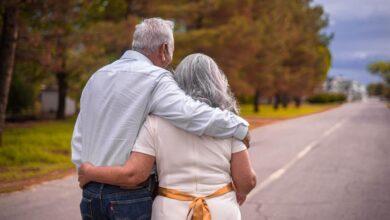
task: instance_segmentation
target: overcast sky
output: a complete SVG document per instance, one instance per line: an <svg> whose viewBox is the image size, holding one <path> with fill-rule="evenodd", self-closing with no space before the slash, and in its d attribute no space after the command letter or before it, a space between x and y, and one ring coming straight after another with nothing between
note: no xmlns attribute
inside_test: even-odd
<svg viewBox="0 0 390 220"><path fill-rule="evenodd" d="M370 75L367 69L367 64L375 60L390 60L390 0L314 0L314 4L321 4L325 10L329 17L330 23L327 32L334 32L334 38L330 46L332 54L333 64L329 74L330 76L341 75L346 78L353 79L365 84L379 80L378 77Z"/></svg>

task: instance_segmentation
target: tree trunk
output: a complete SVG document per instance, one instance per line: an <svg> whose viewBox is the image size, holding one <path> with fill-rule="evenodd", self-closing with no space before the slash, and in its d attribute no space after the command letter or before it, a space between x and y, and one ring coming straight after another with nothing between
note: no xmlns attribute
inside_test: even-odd
<svg viewBox="0 0 390 220"><path fill-rule="evenodd" d="M68 86L67 81L67 76L65 72L58 72L56 75L57 82L58 88L58 105L56 117L58 119L64 119L65 117L66 99Z"/></svg>
<svg viewBox="0 0 390 220"><path fill-rule="evenodd" d="M268 97L267 100L267 104L270 105L272 104L272 97Z"/></svg>
<svg viewBox="0 0 390 220"><path fill-rule="evenodd" d="M254 100L254 111L255 113L259 112L260 98L260 94L259 90L257 90L255 91Z"/></svg>
<svg viewBox="0 0 390 220"><path fill-rule="evenodd" d="M288 106L289 102L289 98L287 94L282 94L281 99L282 105L284 109L285 107L285 110Z"/></svg>
<svg viewBox="0 0 390 220"><path fill-rule="evenodd" d="M280 94L278 93L276 94L275 94L273 106L273 107L276 111L279 107L280 103L281 100L280 99Z"/></svg>
<svg viewBox="0 0 390 220"><path fill-rule="evenodd" d="M13 4L5 6L3 14L3 24L0 43L0 146L2 143L2 136L5 124L6 111L8 100L9 91L14 67L16 47L17 43L18 35L18 23L17 23L19 12L18 4Z"/></svg>
<svg viewBox="0 0 390 220"><path fill-rule="evenodd" d="M302 100L301 97L295 97L294 100L295 106L296 108L300 108Z"/></svg>

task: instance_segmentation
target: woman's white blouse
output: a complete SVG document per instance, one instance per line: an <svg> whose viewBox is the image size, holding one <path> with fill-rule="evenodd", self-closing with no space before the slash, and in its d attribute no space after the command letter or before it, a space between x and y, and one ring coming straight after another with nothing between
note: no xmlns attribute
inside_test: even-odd
<svg viewBox="0 0 390 220"><path fill-rule="evenodd" d="M157 170L159 177L159 183L161 187L176 189L182 191L201 195L205 195L213 192L231 181L230 163L232 153L238 152L247 149L242 142L232 138L226 139L219 139L207 136L197 136L175 127L164 119L154 116L148 116L141 130L134 146L133 151L151 155L156 157Z"/></svg>
<svg viewBox="0 0 390 220"><path fill-rule="evenodd" d="M232 154L246 149L245 145L240 141L233 138L225 139L219 139L207 136L198 136L175 127L164 119L154 116L148 116L139 134L133 149L133 151L155 156L159 181L159 186L166 188L174 189L191 194L195 196L205 196L210 194L232 181L230 167ZM180 213L186 215L189 202L173 201L167 198L157 197L153 209L153 218L156 219L156 213L159 217L157 219L168 219L175 216L168 216L171 212ZM211 214L221 217L227 213L223 214L223 206L233 206L231 219L239 219L239 209L233 192L227 195L208 201ZM172 211L164 213L164 209ZM177 210L173 212L172 207Z"/></svg>

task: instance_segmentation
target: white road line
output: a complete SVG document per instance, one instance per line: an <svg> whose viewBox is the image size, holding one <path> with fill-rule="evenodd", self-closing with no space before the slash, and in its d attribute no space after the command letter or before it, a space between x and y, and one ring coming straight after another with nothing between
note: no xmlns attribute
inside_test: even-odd
<svg viewBox="0 0 390 220"><path fill-rule="evenodd" d="M286 172L289 169L310 152L315 146L319 144L320 140L330 135L331 134L343 125L346 121L346 119L340 121L324 132L318 139L311 142L301 151L291 160L281 168L274 172L267 178L263 181L254 189L253 189L251 193L249 194L247 199L249 200L256 194L265 188L276 180L283 176Z"/></svg>

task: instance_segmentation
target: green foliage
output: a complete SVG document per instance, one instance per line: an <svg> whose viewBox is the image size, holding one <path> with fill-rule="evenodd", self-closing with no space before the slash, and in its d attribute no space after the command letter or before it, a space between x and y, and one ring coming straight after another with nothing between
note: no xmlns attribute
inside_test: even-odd
<svg viewBox="0 0 390 220"><path fill-rule="evenodd" d="M386 84L388 85L386 86L390 86L390 61L376 61L378 62L371 63L368 67L369 71L373 74L381 76Z"/></svg>
<svg viewBox="0 0 390 220"><path fill-rule="evenodd" d="M10 89L9 99L7 109L7 113L13 115L20 115L33 109L35 100L36 98L34 87L33 85L29 83L24 81L22 78L15 74L13 78L12 83Z"/></svg>
<svg viewBox="0 0 390 220"><path fill-rule="evenodd" d="M30 115L34 114L34 107L39 93L40 87L39 83L42 82L47 75L43 70L41 66L34 62L28 61L19 62L15 65L14 72L11 84L7 109L7 114L13 116L17 116Z"/></svg>
<svg viewBox="0 0 390 220"><path fill-rule="evenodd" d="M373 84L369 85L368 90L370 94L382 97L388 100L390 100L390 61L376 61L378 62L371 63L368 67L369 70L372 74L381 76L384 82L385 83L379 84Z"/></svg>
<svg viewBox="0 0 390 220"><path fill-rule="evenodd" d="M310 103L341 103L346 101L346 97L344 94L338 93L318 93L320 94L316 94L308 98L307 101Z"/></svg>

